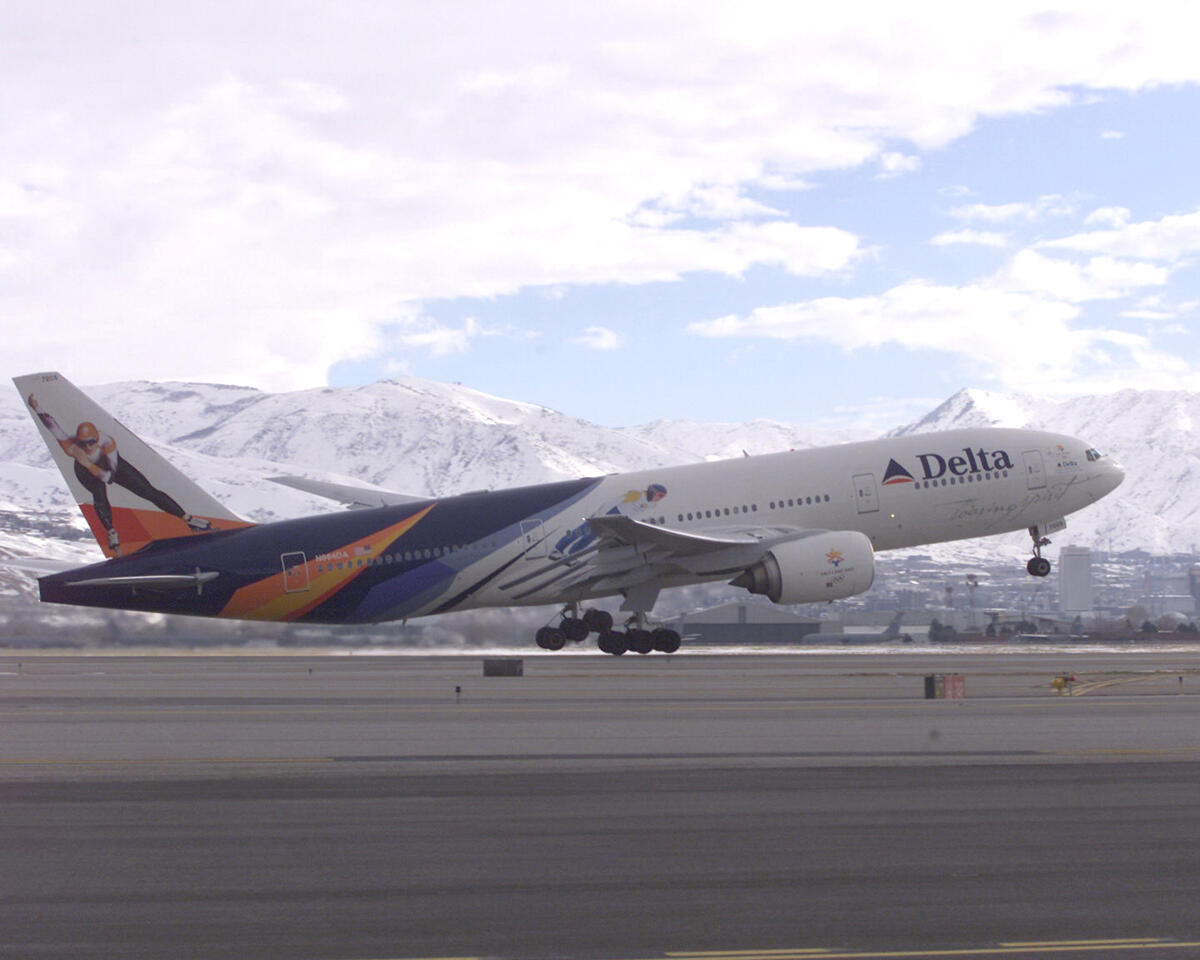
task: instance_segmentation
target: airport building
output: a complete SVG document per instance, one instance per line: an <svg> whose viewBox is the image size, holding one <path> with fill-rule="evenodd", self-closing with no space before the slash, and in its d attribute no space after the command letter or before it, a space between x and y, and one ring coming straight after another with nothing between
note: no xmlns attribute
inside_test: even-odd
<svg viewBox="0 0 1200 960"><path fill-rule="evenodd" d="M1085 547L1069 545L1061 549L1059 561L1059 575L1060 609L1064 614L1079 615L1090 615L1094 608L1094 595L1092 573L1091 551Z"/></svg>

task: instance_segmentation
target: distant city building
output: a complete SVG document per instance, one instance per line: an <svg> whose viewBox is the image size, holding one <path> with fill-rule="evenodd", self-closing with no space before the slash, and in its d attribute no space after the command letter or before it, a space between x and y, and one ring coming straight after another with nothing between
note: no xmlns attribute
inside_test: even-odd
<svg viewBox="0 0 1200 960"><path fill-rule="evenodd" d="M1060 610L1068 614L1088 614L1094 609L1094 603L1091 552L1088 548L1076 546L1066 546L1060 552L1059 569Z"/></svg>
<svg viewBox="0 0 1200 960"><path fill-rule="evenodd" d="M1145 608L1153 620L1168 614L1178 614L1189 616L1196 612L1197 606L1196 599L1189 594L1158 594L1141 597L1137 603Z"/></svg>

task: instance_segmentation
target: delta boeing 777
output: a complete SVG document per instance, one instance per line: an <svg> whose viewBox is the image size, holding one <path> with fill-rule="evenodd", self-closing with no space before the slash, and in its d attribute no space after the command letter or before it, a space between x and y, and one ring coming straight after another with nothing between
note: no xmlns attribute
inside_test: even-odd
<svg viewBox="0 0 1200 960"><path fill-rule="evenodd" d="M1120 465L1075 437L1032 430L980 428L948 431L436 498L419 498L296 478L276 479L361 508L264 524L247 523L215 500L56 372L14 378L18 388L107 559L99 563L39 577L40 595L47 602L239 619L331 623L381 622L490 606L561 605L562 614L536 632L536 644L552 651L595 634L604 653L675 651L681 643L677 632L652 623L649 616L662 589L722 580L783 605L835 600L867 591L873 582L875 551L1028 530L1032 538L1031 576L1047 576L1051 567L1040 551L1067 516L1113 491L1124 479ZM616 596L627 619L616 628L611 613L585 603Z"/></svg>

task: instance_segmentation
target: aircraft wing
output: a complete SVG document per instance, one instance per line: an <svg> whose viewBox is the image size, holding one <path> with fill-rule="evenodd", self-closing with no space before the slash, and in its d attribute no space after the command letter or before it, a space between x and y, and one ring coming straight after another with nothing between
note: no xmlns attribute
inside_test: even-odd
<svg viewBox="0 0 1200 960"><path fill-rule="evenodd" d="M384 490L310 479L297 476L280 476L267 478L274 482L306 492L344 503L352 509L361 509L426 501L429 497L420 497Z"/></svg>
<svg viewBox="0 0 1200 960"><path fill-rule="evenodd" d="M720 535L672 530L621 515L590 517L587 522L597 536L597 542L576 554L548 560L533 571L501 586L514 591L514 599L520 599L552 586L561 591L653 589L654 582L682 574L705 577L736 576L761 559L776 544L818 534L821 530L790 527L748 527L737 530L723 530Z"/></svg>
<svg viewBox="0 0 1200 960"><path fill-rule="evenodd" d="M759 546L765 541L778 542L782 539L794 539L799 535L816 532L783 527L765 528L748 527L736 532L724 530L721 536L682 532L646 523L624 515L608 515L589 518L588 524L600 536L602 550L606 542L612 545L627 545L649 547L669 551L676 557L693 556L729 548L743 548L749 546Z"/></svg>

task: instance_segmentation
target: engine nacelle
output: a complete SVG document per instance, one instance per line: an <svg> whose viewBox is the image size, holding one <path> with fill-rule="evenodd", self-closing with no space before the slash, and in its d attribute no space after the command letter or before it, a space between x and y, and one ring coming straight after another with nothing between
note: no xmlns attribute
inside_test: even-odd
<svg viewBox="0 0 1200 960"><path fill-rule="evenodd" d="M772 548L763 559L749 568L731 583L752 593L766 595L773 603L787 605L841 599L864 592L872 585L874 577L874 554L869 538L858 531L839 531L819 534L781 544Z"/></svg>

